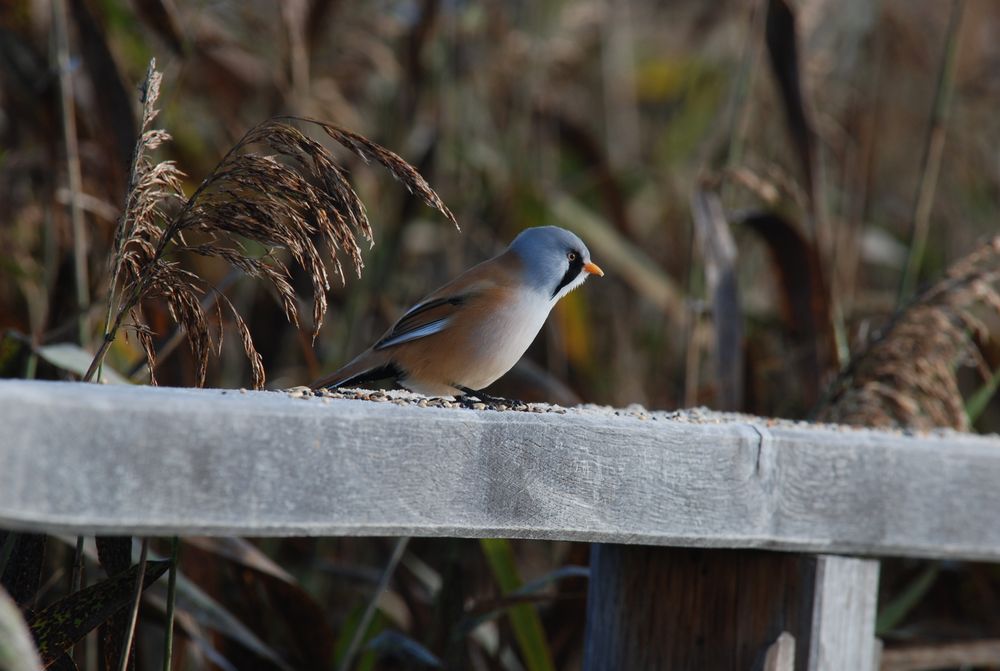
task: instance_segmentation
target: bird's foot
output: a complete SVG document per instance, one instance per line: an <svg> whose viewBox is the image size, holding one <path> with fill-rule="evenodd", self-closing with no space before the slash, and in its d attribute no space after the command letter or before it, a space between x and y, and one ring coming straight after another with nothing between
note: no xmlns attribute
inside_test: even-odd
<svg viewBox="0 0 1000 671"><path fill-rule="evenodd" d="M511 410L527 410L528 406L523 401L496 396L491 395L484 392L463 387L458 387L464 394L456 400L462 407L470 409Z"/></svg>

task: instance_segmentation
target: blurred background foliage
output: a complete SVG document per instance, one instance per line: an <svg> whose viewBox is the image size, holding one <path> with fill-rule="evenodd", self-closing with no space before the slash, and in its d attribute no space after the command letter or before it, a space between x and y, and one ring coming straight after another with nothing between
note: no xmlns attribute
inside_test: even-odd
<svg viewBox="0 0 1000 671"><path fill-rule="evenodd" d="M306 384L365 347L417 298L506 245L524 227L555 224L578 231L608 275L563 299L523 362L490 391L522 399L668 408L701 405L803 419L828 397L837 373L926 285L995 231L1000 192L1000 5L990 0L601 1L327 0L6 0L0 4L0 331L0 375L62 379L80 375L100 340L109 280L108 253L124 197L137 126L136 89L152 56L165 74L157 124L175 137L160 153L188 174L189 194L248 128L277 113L314 117L359 132L414 164L456 215L461 233L391 180L335 147L369 213L375 236L364 274L329 292L330 312L317 340L288 324L276 294L215 258L181 259L225 293L248 321L272 389ZM472 540L414 540L404 547L378 598L354 668L541 668L579 667L585 578L586 546L558 543L478 544ZM337 668L396 547L394 541L353 539L233 541L185 540L174 668ZM885 562L881 634L891 642L1000 637L1000 573L995 566ZM988 336L999 324L988 312L974 338L977 365L957 373L957 392L977 400L973 428L1000 429L992 395L1000 351ZM159 384L193 386L197 368L162 304L143 305L159 355ZM30 577L18 605L32 609L65 594L73 548L49 538L43 574ZM208 371L208 386L248 387L251 375L237 338L230 337ZM157 665L162 597L159 584L148 593L137 642L142 669ZM110 371L137 384L149 381L139 343L122 335L107 356ZM44 556L22 537L8 546L7 591L13 568ZM79 663L96 669L96 644L77 649ZM292 274L299 296L309 293L308 277ZM823 417L847 419L828 403ZM894 417L889 425L924 426ZM541 578L527 593L519 584Z"/></svg>

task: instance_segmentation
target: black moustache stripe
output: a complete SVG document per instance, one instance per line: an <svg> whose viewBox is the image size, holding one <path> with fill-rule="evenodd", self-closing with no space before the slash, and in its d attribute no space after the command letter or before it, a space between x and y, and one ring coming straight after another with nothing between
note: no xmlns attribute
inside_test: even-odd
<svg viewBox="0 0 1000 671"><path fill-rule="evenodd" d="M559 283L552 292L551 297L554 298L560 291L577 277L583 270L584 263L581 257L577 256L575 260L571 261L569 267Z"/></svg>

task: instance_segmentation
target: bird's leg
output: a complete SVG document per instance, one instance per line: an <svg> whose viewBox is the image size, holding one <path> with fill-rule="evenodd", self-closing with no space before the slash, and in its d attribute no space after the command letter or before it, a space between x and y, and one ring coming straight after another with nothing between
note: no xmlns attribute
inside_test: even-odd
<svg viewBox="0 0 1000 671"><path fill-rule="evenodd" d="M456 388L463 392L463 396L458 400L464 407L471 408L477 401L486 404L489 409L499 410L501 405L509 409L527 408L527 404L521 401L492 395L486 393L480 390L474 390L467 387L457 386Z"/></svg>
<svg viewBox="0 0 1000 671"><path fill-rule="evenodd" d="M474 407L476 403L480 402L478 398L467 393L463 394L455 399L458 404L462 407L468 409L475 409Z"/></svg>

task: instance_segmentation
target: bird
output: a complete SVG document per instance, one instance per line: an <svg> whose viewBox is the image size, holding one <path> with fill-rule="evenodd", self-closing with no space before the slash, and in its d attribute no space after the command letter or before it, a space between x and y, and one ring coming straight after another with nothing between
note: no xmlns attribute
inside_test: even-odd
<svg viewBox="0 0 1000 671"><path fill-rule="evenodd" d="M512 368L532 343L556 302L578 287L591 275L604 276L602 269L592 261L589 249L577 235L557 226L525 228L502 253L474 266L413 305L375 343L344 366L311 384L312 389L356 386L386 378L411 391L433 397L476 397L483 400L497 400L482 391Z"/></svg>

